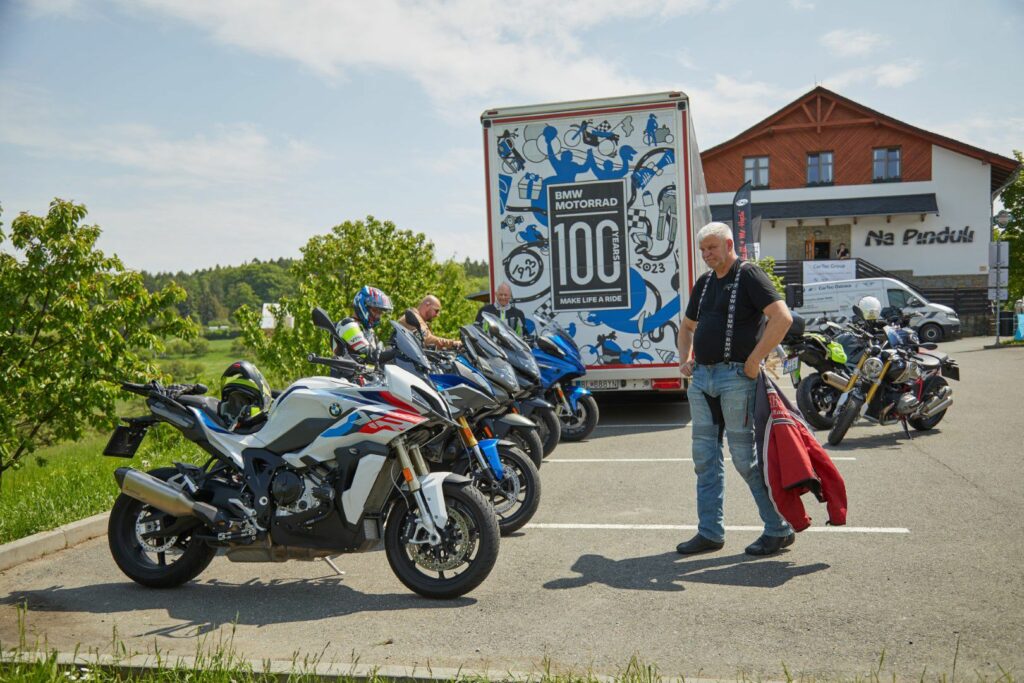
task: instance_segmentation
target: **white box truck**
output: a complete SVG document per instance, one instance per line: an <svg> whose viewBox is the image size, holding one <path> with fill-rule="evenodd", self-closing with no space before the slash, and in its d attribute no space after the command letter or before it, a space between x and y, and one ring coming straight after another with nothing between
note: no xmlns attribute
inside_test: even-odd
<svg viewBox="0 0 1024 683"><path fill-rule="evenodd" d="M502 281L510 284L515 302L538 327L553 319L570 332L581 349L588 372L583 384L593 391L643 390L681 390L676 336L692 283L706 268L695 245L695 232L712 219L687 96L680 91L655 94L493 109L482 113L485 166L491 296Z"/></svg>

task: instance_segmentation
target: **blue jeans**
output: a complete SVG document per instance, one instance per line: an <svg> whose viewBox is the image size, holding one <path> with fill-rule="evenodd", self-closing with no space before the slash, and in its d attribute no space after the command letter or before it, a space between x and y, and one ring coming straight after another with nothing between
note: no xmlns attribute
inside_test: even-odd
<svg viewBox="0 0 1024 683"><path fill-rule="evenodd" d="M734 362L709 365L696 365L687 391L692 421L692 452L697 481L698 532L708 540L723 542L725 534L723 509L725 480L724 460L718 425L713 422L712 412L705 395L720 398L725 430L733 463L749 487L764 525L764 533L769 536L786 536L793 532L791 526L779 515L769 497L761 470L754 463L753 409L756 380L749 379L743 372L743 364Z"/></svg>

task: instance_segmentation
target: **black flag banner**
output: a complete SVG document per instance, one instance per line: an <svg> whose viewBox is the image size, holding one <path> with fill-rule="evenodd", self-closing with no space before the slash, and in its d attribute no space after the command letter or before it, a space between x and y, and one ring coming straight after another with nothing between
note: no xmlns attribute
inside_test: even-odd
<svg viewBox="0 0 1024 683"><path fill-rule="evenodd" d="M736 193L733 200L733 216L732 227L735 249L740 258L745 260L753 255L748 255L747 244L753 242L749 235L752 211L751 200L751 193L752 183L748 180Z"/></svg>

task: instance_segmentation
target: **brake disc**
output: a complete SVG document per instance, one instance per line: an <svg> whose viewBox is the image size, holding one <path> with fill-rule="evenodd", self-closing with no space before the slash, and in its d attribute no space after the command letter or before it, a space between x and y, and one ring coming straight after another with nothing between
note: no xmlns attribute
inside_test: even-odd
<svg viewBox="0 0 1024 683"><path fill-rule="evenodd" d="M135 522L135 530L136 538L145 551L158 553L163 552L174 546L178 539L177 535L162 539L163 543L158 543L156 537L146 537L143 535L161 531L161 521L153 519L152 515L145 518L152 521L144 521L142 512L141 511Z"/></svg>
<svg viewBox="0 0 1024 683"><path fill-rule="evenodd" d="M471 543L468 522L460 511L450 508L448 525L444 531L442 542L436 546L431 546L427 544L409 544L417 564L431 571L440 571L451 570L463 564L471 549Z"/></svg>

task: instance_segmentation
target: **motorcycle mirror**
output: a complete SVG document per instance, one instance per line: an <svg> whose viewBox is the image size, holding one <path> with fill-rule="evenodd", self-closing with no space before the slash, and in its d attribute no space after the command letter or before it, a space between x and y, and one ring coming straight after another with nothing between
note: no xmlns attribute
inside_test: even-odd
<svg viewBox="0 0 1024 683"><path fill-rule="evenodd" d="M321 307L314 307L311 313L314 325L328 332L335 341L340 345L345 346L337 332L335 325L328 314Z"/></svg>
<svg viewBox="0 0 1024 683"><path fill-rule="evenodd" d="M864 318L863 310L857 305L853 305L852 308L853 312L857 318L863 320Z"/></svg>
<svg viewBox="0 0 1024 683"><path fill-rule="evenodd" d="M929 350L934 350L938 348L937 344L933 342L927 342L920 344L920 347Z"/></svg>
<svg viewBox="0 0 1024 683"><path fill-rule="evenodd" d="M312 320L315 326L328 330L334 331L335 327L328 314L321 307L314 307L312 310Z"/></svg>

